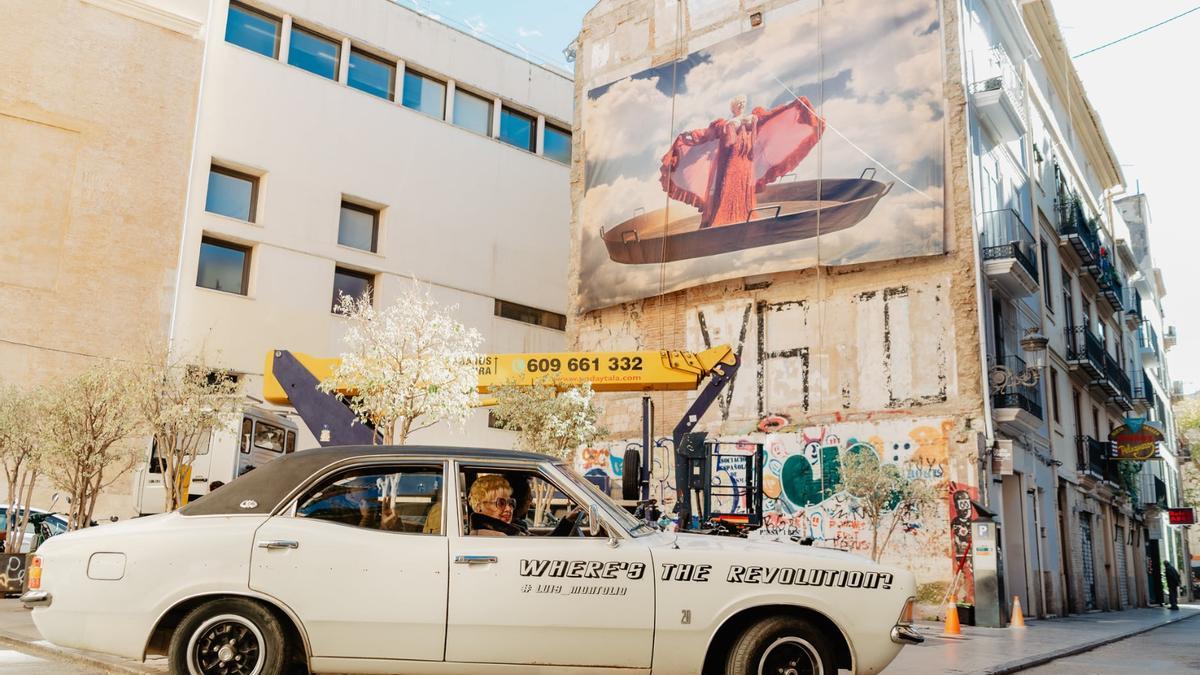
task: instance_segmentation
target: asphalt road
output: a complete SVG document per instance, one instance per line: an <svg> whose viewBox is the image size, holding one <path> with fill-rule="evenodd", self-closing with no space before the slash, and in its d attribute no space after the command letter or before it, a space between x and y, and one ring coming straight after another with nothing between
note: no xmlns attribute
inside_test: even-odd
<svg viewBox="0 0 1200 675"><path fill-rule="evenodd" d="M1200 639L1200 621L1194 618L1169 625L1074 656L1058 660L1024 672L1048 675L1079 675L1133 673L1143 675L1149 673L1177 674L1182 673L1200 673L1200 651L1195 648Z"/></svg>
<svg viewBox="0 0 1200 675"><path fill-rule="evenodd" d="M0 673L7 675L79 675L96 673L96 670L56 660L50 660L7 649L0 649Z"/></svg>

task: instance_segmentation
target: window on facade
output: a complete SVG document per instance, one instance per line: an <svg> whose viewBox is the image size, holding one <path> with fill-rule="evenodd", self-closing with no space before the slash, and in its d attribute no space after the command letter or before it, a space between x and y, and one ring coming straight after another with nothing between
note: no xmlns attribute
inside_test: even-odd
<svg viewBox="0 0 1200 675"><path fill-rule="evenodd" d="M1042 238L1040 245L1042 280L1043 295L1046 308L1049 312L1054 312L1052 289L1049 260L1049 249L1046 241Z"/></svg>
<svg viewBox="0 0 1200 675"><path fill-rule="evenodd" d="M484 135L491 135L492 101L460 89L456 89L454 96L453 124Z"/></svg>
<svg viewBox="0 0 1200 675"><path fill-rule="evenodd" d="M326 78L336 80L339 66L341 42L298 27L293 27L288 52L288 63L292 65Z"/></svg>
<svg viewBox="0 0 1200 675"><path fill-rule="evenodd" d="M1071 286L1071 278L1066 268L1061 268L1061 290L1063 306L1063 311L1068 328L1073 326L1073 304Z"/></svg>
<svg viewBox="0 0 1200 675"><path fill-rule="evenodd" d="M385 99L392 100L394 94L395 74L395 64L367 54L352 48L349 58L349 67L347 83L349 86Z"/></svg>
<svg viewBox="0 0 1200 675"><path fill-rule="evenodd" d="M282 453L286 445L285 430L281 427L264 422L260 420L255 423L253 447L265 450Z"/></svg>
<svg viewBox="0 0 1200 675"><path fill-rule="evenodd" d="M196 285L200 287L243 295L247 294L249 273L250 251L248 247L204 237L201 244Z"/></svg>
<svg viewBox="0 0 1200 675"><path fill-rule="evenodd" d="M343 201L341 205L339 221L338 244L372 252L377 252L379 211L377 210Z"/></svg>
<svg viewBox="0 0 1200 675"><path fill-rule="evenodd" d="M495 303L495 315L501 317L558 330L565 330L566 324L566 316L552 312L497 299Z"/></svg>
<svg viewBox="0 0 1200 675"><path fill-rule="evenodd" d="M1052 413L1054 422L1061 424L1061 420L1059 403L1058 380L1058 372L1051 366L1049 373Z"/></svg>
<svg viewBox="0 0 1200 675"><path fill-rule="evenodd" d="M255 222L258 183L258 177L216 165L211 165L206 198L206 211L250 222Z"/></svg>
<svg viewBox="0 0 1200 675"><path fill-rule="evenodd" d="M272 58L277 58L280 43L281 27L280 20L237 3L230 3L225 34L225 41Z"/></svg>
<svg viewBox="0 0 1200 675"><path fill-rule="evenodd" d="M442 120L445 115L445 103L446 85L442 82L414 71L406 69L404 73L404 83L402 99L402 105Z"/></svg>
<svg viewBox="0 0 1200 675"><path fill-rule="evenodd" d="M374 275L344 268L336 267L335 272L332 305L332 311L338 314L342 296L346 296L354 298L370 297L373 292Z"/></svg>
<svg viewBox="0 0 1200 675"><path fill-rule="evenodd" d="M499 138L506 143L531 152L535 150L536 119L530 116L511 109L507 107L502 107L499 134Z"/></svg>
<svg viewBox="0 0 1200 675"><path fill-rule="evenodd" d="M549 125L544 127L543 146L543 155L558 162L569 165L571 161L571 132Z"/></svg>
<svg viewBox="0 0 1200 675"><path fill-rule="evenodd" d="M441 506L444 470L438 465L402 465L358 468L335 476L300 498L295 517L331 522L370 529L417 534L443 534L443 510Z"/></svg>

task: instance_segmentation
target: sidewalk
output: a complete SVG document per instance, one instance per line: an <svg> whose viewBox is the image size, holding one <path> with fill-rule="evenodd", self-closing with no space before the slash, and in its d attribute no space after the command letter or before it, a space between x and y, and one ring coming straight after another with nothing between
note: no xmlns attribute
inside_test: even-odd
<svg viewBox="0 0 1200 675"><path fill-rule="evenodd" d="M1171 623L1200 614L1200 605L1182 605L1179 611L1156 608L1136 609L1117 612L1100 612L1060 619L1028 620L1026 629L962 627L961 636L943 636L941 624L921 623L917 627L927 640L922 645L905 647L898 658L884 671L884 675L899 675L909 673L973 673L997 675L1015 672L1042 664L1054 659L1082 652ZM1196 629L1200 632L1200 621L1196 621Z"/></svg>

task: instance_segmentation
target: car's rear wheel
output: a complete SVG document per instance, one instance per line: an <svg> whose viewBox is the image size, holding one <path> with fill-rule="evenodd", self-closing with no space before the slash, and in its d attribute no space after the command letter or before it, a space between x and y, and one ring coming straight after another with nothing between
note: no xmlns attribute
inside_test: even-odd
<svg viewBox="0 0 1200 675"><path fill-rule="evenodd" d="M786 616L768 618L751 625L738 637L728 655L726 666L726 675L835 675L837 671L833 646L817 627L802 618Z"/></svg>
<svg viewBox="0 0 1200 675"><path fill-rule="evenodd" d="M173 633L169 649L170 672L182 675L281 675L287 663L287 638L279 621L268 609L256 602L242 598L224 598L205 603L187 614Z"/></svg>

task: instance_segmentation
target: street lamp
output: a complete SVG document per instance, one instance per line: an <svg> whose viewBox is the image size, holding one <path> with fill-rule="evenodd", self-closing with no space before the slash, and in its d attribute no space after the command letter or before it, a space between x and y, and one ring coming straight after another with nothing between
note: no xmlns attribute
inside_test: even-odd
<svg viewBox="0 0 1200 675"><path fill-rule="evenodd" d="M1049 340L1035 328L1031 327L1026 329L1024 334L1019 343L1026 356L1026 367L1021 370L1015 370L1003 364L995 364L990 371L990 380L993 391L998 393L1013 385L1036 386L1040 380L1040 373L1046 366L1046 351Z"/></svg>

